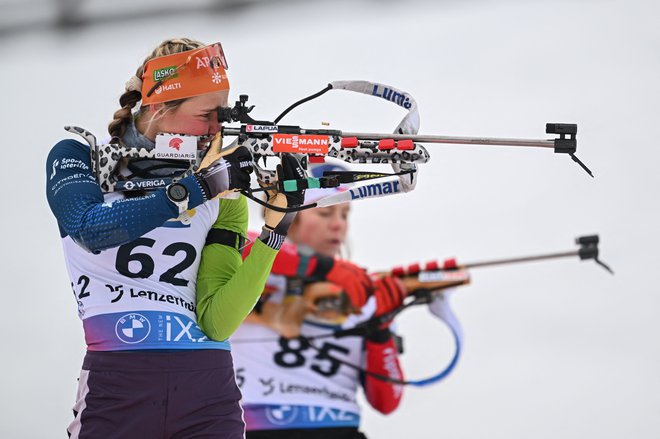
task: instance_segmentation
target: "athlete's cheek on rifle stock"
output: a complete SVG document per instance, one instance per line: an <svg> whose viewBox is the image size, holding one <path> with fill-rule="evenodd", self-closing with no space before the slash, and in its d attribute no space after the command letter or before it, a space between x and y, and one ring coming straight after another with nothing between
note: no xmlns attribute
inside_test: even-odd
<svg viewBox="0 0 660 439"><path fill-rule="evenodd" d="M189 114L182 112L175 113L164 123L160 127L161 131L166 132L199 136L212 135L220 131L221 125L217 120L217 112L213 111L208 113L203 113Z"/></svg>
<svg viewBox="0 0 660 439"><path fill-rule="evenodd" d="M166 121L170 132L200 136L207 135L212 135L220 131L222 125L217 121L218 111L218 107L227 106L227 96L225 92L208 94L190 98L183 102L171 115Z"/></svg>

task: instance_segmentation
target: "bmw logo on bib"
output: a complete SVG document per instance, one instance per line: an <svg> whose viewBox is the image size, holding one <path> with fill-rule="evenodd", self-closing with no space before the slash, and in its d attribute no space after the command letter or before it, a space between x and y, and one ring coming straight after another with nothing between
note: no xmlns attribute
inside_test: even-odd
<svg viewBox="0 0 660 439"><path fill-rule="evenodd" d="M296 419L298 412L298 407L294 406L286 405L274 407L268 407L265 414L268 420L272 423L276 425L286 425L292 422Z"/></svg>
<svg viewBox="0 0 660 439"><path fill-rule="evenodd" d="M150 332L151 326L149 320L141 314L132 313L122 316L116 323L115 331L118 338L123 342L129 344L138 343L146 339Z"/></svg>

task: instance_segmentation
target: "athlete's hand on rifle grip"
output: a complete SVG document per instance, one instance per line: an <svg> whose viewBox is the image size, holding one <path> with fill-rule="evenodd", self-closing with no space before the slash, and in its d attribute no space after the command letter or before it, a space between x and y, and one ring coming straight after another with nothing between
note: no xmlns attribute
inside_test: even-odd
<svg viewBox="0 0 660 439"><path fill-rule="evenodd" d="M342 287L347 295L354 308L359 309L363 307L373 292L374 288L372 280L364 269L352 263L343 260L333 259L331 267L325 277L326 280Z"/></svg>
<svg viewBox="0 0 660 439"><path fill-rule="evenodd" d="M374 295L376 299L376 307L375 316L380 316L388 313L398 308L403 304L404 300L407 295L407 291L402 282L397 278L393 276L386 276L374 282Z"/></svg>
<svg viewBox="0 0 660 439"><path fill-rule="evenodd" d="M321 299L332 297L338 297L343 293L343 289L339 286L330 282L315 282L307 284L304 288L303 296L305 303L308 312L316 312L317 310L316 302Z"/></svg>
<svg viewBox="0 0 660 439"><path fill-rule="evenodd" d="M201 170L195 175L202 188L207 201L226 191L242 190L250 188L250 175L253 171L252 160L252 155L246 147L241 146L236 148L233 152L223 157L218 159L205 168Z"/></svg>
<svg viewBox="0 0 660 439"><path fill-rule="evenodd" d="M297 179L303 179L307 177L305 170L297 159L292 154L282 154L281 160L281 164L277 166L277 172L278 182L281 181ZM265 227L282 236L286 236L289 228L295 217L295 212L284 213L267 208L265 210ZM286 192L272 191L267 191L268 197L268 204L283 208L291 207L295 207L303 204L305 191L302 189L297 191Z"/></svg>

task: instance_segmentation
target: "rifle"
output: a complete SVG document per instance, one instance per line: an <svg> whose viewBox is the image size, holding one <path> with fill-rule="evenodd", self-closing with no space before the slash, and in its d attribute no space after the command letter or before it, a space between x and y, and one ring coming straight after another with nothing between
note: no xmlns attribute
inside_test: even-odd
<svg viewBox="0 0 660 439"><path fill-rule="evenodd" d="M329 331L324 334L309 336L298 335L311 349L322 351L313 341L328 338L340 338L350 336L365 336L390 322L400 313L406 309L416 305L427 304L432 314L445 323L451 332L455 343L455 350L450 361L441 371L425 378L401 380L374 373L358 365L333 357L334 361L359 372L387 382L422 387L436 383L449 375L457 364L460 357L463 337L461 325L450 307L447 288L470 283L464 271L468 269L579 256L580 260L593 260L613 275L613 270L599 259L599 235L589 235L576 238L578 249L569 251L461 264L456 263L455 259L449 259L441 266L436 262L427 263L423 269L417 264L412 264L405 269L397 267L382 275L394 275L402 278L404 282L408 282L407 288L413 288L406 301L398 308L388 313L370 318L365 321L348 328ZM318 309L343 312L348 303L347 298L341 299L341 295L333 295L319 300L316 304ZM233 343L259 343L276 341L277 339L264 338L266 339L243 339L233 340Z"/></svg>
<svg viewBox="0 0 660 439"><path fill-rule="evenodd" d="M354 200L380 197L408 192L416 187L417 165L426 164L430 159L429 151L420 143L461 144L499 146L531 147L553 149L555 153L567 154L593 178L592 172L575 155L577 148L577 125L564 123L546 123L546 133L560 136L552 139L527 139L418 135L419 117L416 100L407 93L390 86L366 81L337 81L329 84L321 91L295 102L272 121L256 120L249 115L255 107L247 105L248 95L241 95L234 107L220 108L218 112L218 120L223 123L239 122L240 126L224 126L212 143L202 166L242 145L252 153L257 178L265 187L243 191L245 196L266 207L285 212L328 206ZM407 114L392 134L350 132L328 129L307 129L299 126L279 124L280 120L293 109L302 104L318 97L333 89L352 91L377 97L393 103L407 110ZM354 164L388 164L392 166L394 173L351 171L327 171L321 178L304 178L277 182L275 171L264 169L268 157L275 157L281 154L296 154L305 166L309 163L322 163L327 156ZM280 192L293 191L310 188L333 188L342 185L390 177L397 177L381 183L370 183L299 207L279 208L254 197L253 193L277 188ZM236 141L222 150L222 137L236 137Z"/></svg>
<svg viewBox="0 0 660 439"><path fill-rule="evenodd" d="M598 250L599 239L599 235L588 235L576 238L575 243L580 247L576 250L519 257L489 260L483 261L458 264L454 258L445 260L441 266L435 261L428 262L423 270L419 264L412 264L405 268L400 266L392 269L390 274L399 277L404 277L417 276L420 283L448 280L452 277L441 276L444 273L451 273L457 270L465 270L511 264L546 260L578 256L582 260L593 260L613 275L614 273L611 268L599 259L599 248Z"/></svg>
<svg viewBox="0 0 660 439"><path fill-rule="evenodd" d="M592 172L575 156L577 148L577 124L546 123L546 133L560 136L552 139L523 139L418 135L419 115L416 100L407 93L386 85L364 81L335 81L317 93L295 102L271 122L255 120L249 115L255 106L247 106L248 96L241 94L234 107L218 107L218 120L223 123L239 122L239 126L225 126L214 137L205 151L195 151L194 136L162 133L156 138L156 148L152 149L123 144L116 139L100 145L92 133L79 127L67 126L65 130L83 137L90 146L92 173L104 192L146 190L162 188L207 166L214 161L242 146L246 147L251 153L258 180L264 187L241 191L245 196L266 207L282 212L291 212L316 207L323 207L356 200L381 197L413 191L416 186L418 166L430 161L430 152L420 143L460 144L529 147L553 149L555 153L567 154L593 178ZM400 122L393 134L365 133L326 129L307 129L296 126L279 124L280 120L293 109L333 89L352 91L380 98L407 110L407 114ZM294 153L306 167L308 163L322 163L327 156L355 164L384 164L392 166L394 173L355 171L327 171L322 177L277 181L275 171L265 169L267 158ZM129 180L118 178L115 172L123 158L159 159L172 140L188 146L185 153L168 159L181 167L182 173L175 177L146 177L134 176ZM283 208L271 205L254 196L257 192L275 189L281 192L297 191L309 188L336 188L342 184L367 183L305 205ZM236 137L235 141L223 149L223 137ZM238 195L232 191L221 195L232 198ZM389 180L375 183L367 181L385 178Z"/></svg>
<svg viewBox="0 0 660 439"><path fill-rule="evenodd" d="M345 335L356 335L359 326L363 330L372 329L390 321L399 313L410 306L429 303L445 289L470 284L470 278L467 274L467 270L478 268L489 267L578 256L580 260L593 260L611 274L614 274L613 270L606 264L599 259L599 235L588 235L576 238L575 243L580 247L576 250L510 258L498 259L458 264L454 258L445 260L442 265L435 261L427 262L423 268L418 263L412 264L405 268L401 266L394 267L390 272L379 273L383 275L391 275L400 278L409 292L408 296L413 298L401 307L372 321L368 321L349 330ZM345 311L348 299L324 298L319 301L323 309L331 309L340 305L344 308L334 308L338 311ZM335 336L340 337L343 333Z"/></svg>

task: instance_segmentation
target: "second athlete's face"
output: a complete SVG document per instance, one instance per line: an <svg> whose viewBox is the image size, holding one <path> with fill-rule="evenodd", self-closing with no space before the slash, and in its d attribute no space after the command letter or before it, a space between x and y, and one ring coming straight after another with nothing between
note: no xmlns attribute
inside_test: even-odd
<svg viewBox="0 0 660 439"><path fill-rule="evenodd" d="M343 204L321 208L316 208L299 212L294 223L289 232L289 237L298 244L305 244L317 252L327 256L333 257L337 256L340 250L341 246L345 241L348 229L348 216L350 209L350 205L347 203Z"/></svg>
<svg viewBox="0 0 660 439"><path fill-rule="evenodd" d="M213 135L220 131L221 125L218 121L218 116L217 109L221 106L226 107L228 102L228 91L221 91L192 97L187 99L178 106L171 110L164 110L163 116L157 119L157 131L162 132L180 134L185 134L198 136Z"/></svg>

